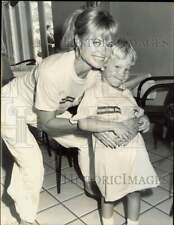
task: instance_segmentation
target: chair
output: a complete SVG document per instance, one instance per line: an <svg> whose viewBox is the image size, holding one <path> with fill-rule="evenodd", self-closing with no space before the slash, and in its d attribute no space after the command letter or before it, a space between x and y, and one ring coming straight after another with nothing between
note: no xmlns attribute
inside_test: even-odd
<svg viewBox="0 0 174 225"><path fill-rule="evenodd" d="M138 88L137 95L137 99L136 99L139 106L143 108L145 110L145 114L149 117L150 121L150 122L154 124L153 132L154 144L155 148L157 148L157 141L159 137L163 138L164 134L163 130L164 131L166 127L165 108L166 105L170 102L174 101L173 95L174 87L174 83L170 81L174 81L174 77L172 76L163 76L159 77L150 77L145 79L141 82ZM148 89L145 92L141 98L141 91L144 84L150 80L154 80L156 83ZM167 92L166 97L165 97L163 102L159 104L160 103L156 102L162 99L158 97L163 93L164 96L164 92ZM153 99L148 99L148 96L155 92L157 98ZM162 81L164 82L162 84L161 80Z"/></svg>
<svg viewBox="0 0 174 225"><path fill-rule="evenodd" d="M173 154L174 146L174 103L170 103L166 106L165 113L166 122L167 130L167 137L170 144L170 146ZM172 197L172 193L173 179L173 175L174 174L170 173L169 190L170 197ZM172 204L169 214L171 217L173 214L173 204ZM172 168L173 170L173 166L172 164ZM174 102L174 97L173 100Z"/></svg>
<svg viewBox="0 0 174 225"><path fill-rule="evenodd" d="M77 160L78 148L67 148L63 146L56 141L52 138L45 132L43 130L43 135L46 141L45 143L46 143L48 153L51 157L51 150L53 150L55 154L55 158L56 174L57 194L58 192L58 195L61 191L61 175L62 157L64 155L66 155L68 159L69 165L71 168L74 163L74 167L79 171L78 162ZM70 113L74 115L76 112L77 111L77 107L75 106L76 107L71 107L69 110Z"/></svg>
<svg viewBox="0 0 174 225"><path fill-rule="evenodd" d="M59 194L61 191L61 174L62 160L62 156L65 155L67 157L69 165L71 168L74 164L74 168L78 168L75 166L78 166L77 156L78 154L78 148L67 148L63 146L56 141L52 138L49 138L49 145L52 151L53 150L55 154L55 159L56 175L57 193ZM46 133L45 133L47 137L48 139L48 134Z"/></svg>

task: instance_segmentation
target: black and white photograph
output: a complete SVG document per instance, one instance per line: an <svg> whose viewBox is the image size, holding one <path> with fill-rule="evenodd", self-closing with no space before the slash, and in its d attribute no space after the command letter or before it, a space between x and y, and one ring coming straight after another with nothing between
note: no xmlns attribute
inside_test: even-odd
<svg viewBox="0 0 174 225"><path fill-rule="evenodd" d="M0 156L1 176L0 188L1 192L0 219L2 225L173 225L173 162L174 140L174 2L166 1L162 2L114 1L1 1L1 152Z"/></svg>

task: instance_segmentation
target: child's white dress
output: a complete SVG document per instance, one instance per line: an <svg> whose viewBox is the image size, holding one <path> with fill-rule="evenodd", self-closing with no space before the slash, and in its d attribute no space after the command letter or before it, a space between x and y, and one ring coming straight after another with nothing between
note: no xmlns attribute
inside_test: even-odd
<svg viewBox="0 0 174 225"><path fill-rule="evenodd" d="M129 142L127 146L122 147L118 147L115 149L105 147L98 139L93 136L93 147L95 154L95 172L96 182L100 190L106 201L114 201L121 198L129 193L136 191L159 186L159 179L152 166L146 149L144 141L140 133L138 133L134 139ZM83 99L79 106L77 115L74 118L74 120L85 118L89 116L96 116L103 120L118 121L123 121L136 116L134 115L143 113L143 109L139 108L134 98L129 90L120 91L109 86L108 84L98 81L96 85L86 91Z"/></svg>

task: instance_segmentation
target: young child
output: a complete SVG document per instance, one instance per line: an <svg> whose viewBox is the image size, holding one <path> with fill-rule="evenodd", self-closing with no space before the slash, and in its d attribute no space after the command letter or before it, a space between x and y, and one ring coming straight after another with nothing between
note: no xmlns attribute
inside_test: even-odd
<svg viewBox="0 0 174 225"><path fill-rule="evenodd" d="M125 143L115 149L108 148L93 136L93 148L95 156L95 174L96 182L102 194L102 223L105 225L114 225L113 210L113 202L127 195L128 216L127 225L139 225L140 201L140 191L149 188L157 187L159 184L159 180L150 162L143 139L139 131L136 136L129 143ZM125 120L133 118L139 118L141 121L141 116L143 116L143 110L137 104L130 91L124 87L124 82L128 79L130 67L136 62L136 53L130 43L125 40L118 40L113 48L111 59L107 64L102 73L102 80L97 82L93 87L87 90L80 104L77 114L72 120L77 121L80 129L93 132L101 132L108 123L112 124L113 121L123 122Z"/></svg>

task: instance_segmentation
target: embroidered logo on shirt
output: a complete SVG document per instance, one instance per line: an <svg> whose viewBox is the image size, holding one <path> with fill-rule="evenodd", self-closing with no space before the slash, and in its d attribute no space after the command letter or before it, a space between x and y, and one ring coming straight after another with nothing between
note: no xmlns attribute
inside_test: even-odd
<svg viewBox="0 0 174 225"><path fill-rule="evenodd" d="M59 103L61 104L65 104L67 102L72 102L76 99L74 97L68 96L66 98L62 98Z"/></svg>
<svg viewBox="0 0 174 225"><path fill-rule="evenodd" d="M121 114L121 109L117 106L98 106L97 109L97 114L108 114L117 113Z"/></svg>

